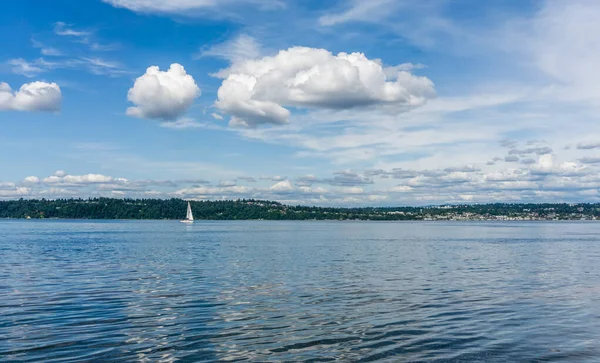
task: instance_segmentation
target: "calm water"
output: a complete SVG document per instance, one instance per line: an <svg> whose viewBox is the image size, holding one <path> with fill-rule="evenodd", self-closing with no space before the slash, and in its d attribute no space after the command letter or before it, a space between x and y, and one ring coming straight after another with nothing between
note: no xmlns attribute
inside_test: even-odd
<svg viewBox="0 0 600 363"><path fill-rule="evenodd" d="M264 362L298 361L391 362L461 362L600 361L600 223L428 223L324 222L198 222L191 226L175 222L0 221L0 362L25 361L63 362L114 361L153 362L251 361Z"/></svg>

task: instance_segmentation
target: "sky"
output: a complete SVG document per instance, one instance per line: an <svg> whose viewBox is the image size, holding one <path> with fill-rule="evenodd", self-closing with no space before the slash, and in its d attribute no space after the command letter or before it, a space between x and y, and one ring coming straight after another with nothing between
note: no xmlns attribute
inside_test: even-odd
<svg viewBox="0 0 600 363"><path fill-rule="evenodd" d="M600 202L600 21L600 2L595 0L330 0L59 0L47 1L23 0L4 3L0 20L0 199L93 197L172 198L211 200L247 198L276 200L284 203L335 206L388 206L503 202Z"/></svg>

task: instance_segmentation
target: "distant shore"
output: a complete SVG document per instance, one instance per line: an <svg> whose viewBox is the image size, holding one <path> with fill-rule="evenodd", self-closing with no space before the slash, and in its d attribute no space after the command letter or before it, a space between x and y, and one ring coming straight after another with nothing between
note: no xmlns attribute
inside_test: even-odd
<svg viewBox="0 0 600 363"><path fill-rule="evenodd" d="M283 221L314 222L422 222L426 223L449 222L498 222L500 223L507 222L593 222L600 221L600 218L596 219L426 219L359 219L195 219L196 223L216 221L250 221L263 222L274 221L272 222ZM0 221L91 221L104 221L108 222L113 221L132 221L149 222L153 221L162 222L168 221L175 222L179 222L179 219L147 219L125 218L105 218L101 219L91 218L7 218L2 217Z"/></svg>
<svg viewBox="0 0 600 363"><path fill-rule="evenodd" d="M196 220L352 220L397 221L407 220L420 221L547 221L570 220L600 220L600 204L571 204L563 203L517 204L498 203L488 204L451 205L417 207L360 207L356 208L338 207L293 206L271 201L244 199L221 201L190 201ZM185 217L187 202L181 199L132 199L92 198L94 199L24 200L16 200L0 201L0 218L23 219L68 219L93 220L179 220Z"/></svg>

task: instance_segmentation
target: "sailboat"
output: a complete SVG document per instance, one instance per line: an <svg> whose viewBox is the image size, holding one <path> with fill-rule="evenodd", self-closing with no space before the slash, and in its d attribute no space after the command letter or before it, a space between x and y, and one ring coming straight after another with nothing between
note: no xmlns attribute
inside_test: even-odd
<svg viewBox="0 0 600 363"><path fill-rule="evenodd" d="M187 209L186 218L183 220L180 221L183 223L190 223L190 224L194 222L194 218L192 212L190 203L189 201L187 205Z"/></svg>

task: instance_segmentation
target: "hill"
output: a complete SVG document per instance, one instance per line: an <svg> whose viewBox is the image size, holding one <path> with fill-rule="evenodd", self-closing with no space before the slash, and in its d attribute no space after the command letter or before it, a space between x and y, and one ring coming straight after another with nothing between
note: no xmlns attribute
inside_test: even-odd
<svg viewBox="0 0 600 363"><path fill-rule="evenodd" d="M364 220L563 220L600 219L600 204L508 204L500 203L490 204L458 205L423 207L378 207L344 208L297 206L290 206L271 201L245 200L209 201L191 201L195 219L216 220ZM186 201L179 199L129 199L95 198L94 199L18 200L0 201L0 218L46 218L69 219L180 219L185 216Z"/></svg>

